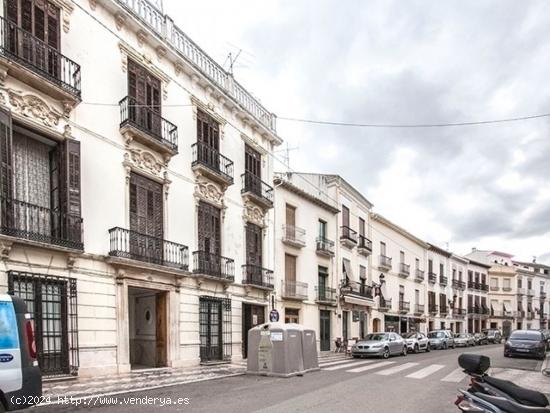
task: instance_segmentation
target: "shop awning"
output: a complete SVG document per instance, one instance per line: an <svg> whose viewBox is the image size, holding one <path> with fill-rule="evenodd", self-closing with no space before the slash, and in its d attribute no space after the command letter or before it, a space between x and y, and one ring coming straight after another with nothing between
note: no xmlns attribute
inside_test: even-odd
<svg viewBox="0 0 550 413"><path fill-rule="evenodd" d="M374 303L374 301L370 299L364 298L360 298L346 295L345 297L344 295L344 300L346 303L364 306L372 306Z"/></svg>

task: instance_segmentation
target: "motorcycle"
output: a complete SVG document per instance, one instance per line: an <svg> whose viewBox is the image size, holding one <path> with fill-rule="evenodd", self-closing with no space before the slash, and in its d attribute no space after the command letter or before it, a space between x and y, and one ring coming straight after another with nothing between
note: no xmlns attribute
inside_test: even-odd
<svg viewBox="0 0 550 413"><path fill-rule="evenodd" d="M490 357L476 354L461 354L458 359L459 366L470 376L470 387L466 390L461 390L454 404L463 412L496 413L550 413L550 403L543 393L523 388L509 381L489 376L486 372L490 366Z"/></svg>

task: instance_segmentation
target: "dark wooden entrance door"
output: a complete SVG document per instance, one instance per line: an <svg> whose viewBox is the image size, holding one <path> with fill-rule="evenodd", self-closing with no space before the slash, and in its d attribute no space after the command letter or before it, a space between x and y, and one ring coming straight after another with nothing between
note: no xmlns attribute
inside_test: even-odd
<svg viewBox="0 0 550 413"><path fill-rule="evenodd" d="M330 351L331 339L330 310L320 310L320 351Z"/></svg>
<svg viewBox="0 0 550 413"><path fill-rule="evenodd" d="M202 362L218 360L223 360L222 312L222 304L221 300L200 297L199 317L200 341L200 357Z"/></svg>
<svg viewBox="0 0 550 413"><path fill-rule="evenodd" d="M265 307L261 306L243 303L243 317L242 340L243 345L242 350L243 358L247 358L248 342L248 331L252 328L258 325L265 323Z"/></svg>
<svg viewBox="0 0 550 413"><path fill-rule="evenodd" d="M139 64L130 59L128 61L128 92L129 98L128 107L130 120L137 124L141 128L158 138L162 138L161 105L161 83L159 79L154 76Z"/></svg>

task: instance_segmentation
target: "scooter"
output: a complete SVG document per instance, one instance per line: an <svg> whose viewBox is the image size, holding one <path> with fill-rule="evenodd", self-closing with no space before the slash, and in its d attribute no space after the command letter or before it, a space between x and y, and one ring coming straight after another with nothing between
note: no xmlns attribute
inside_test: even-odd
<svg viewBox="0 0 550 413"><path fill-rule="evenodd" d="M454 404L463 412L508 413L550 413L550 403L543 393L523 388L509 381L489 376L486 372L490 366L490 357L476 354L461 354L458 359L459 364L470 377L470 387L466 390L461 390Z"/></svg>

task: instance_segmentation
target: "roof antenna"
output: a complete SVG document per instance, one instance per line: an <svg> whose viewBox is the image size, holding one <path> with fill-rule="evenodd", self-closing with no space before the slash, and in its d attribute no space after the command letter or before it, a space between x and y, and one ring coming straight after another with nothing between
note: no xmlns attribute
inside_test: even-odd
<svg viewBox="0 0 550 413"><path fill-rule="evenodd" d="M298 150L299 148L298 146L294 147L289 147L288 140L286 143L286 148L276 151L275 152L275 153L279 152L283 152L282 157L284 165L289 169L290 169L290 151Z"/></svg>
<svg viewBox="0 0 550 413"><path fill-rule="evenodd" d="M234 74L234 66L242 51L242 49L239 49L237 53L233 56L233 53L231 52L230 51L226 59L226 62L229 61L229 66L228 71L232 77Z"/></svg>

